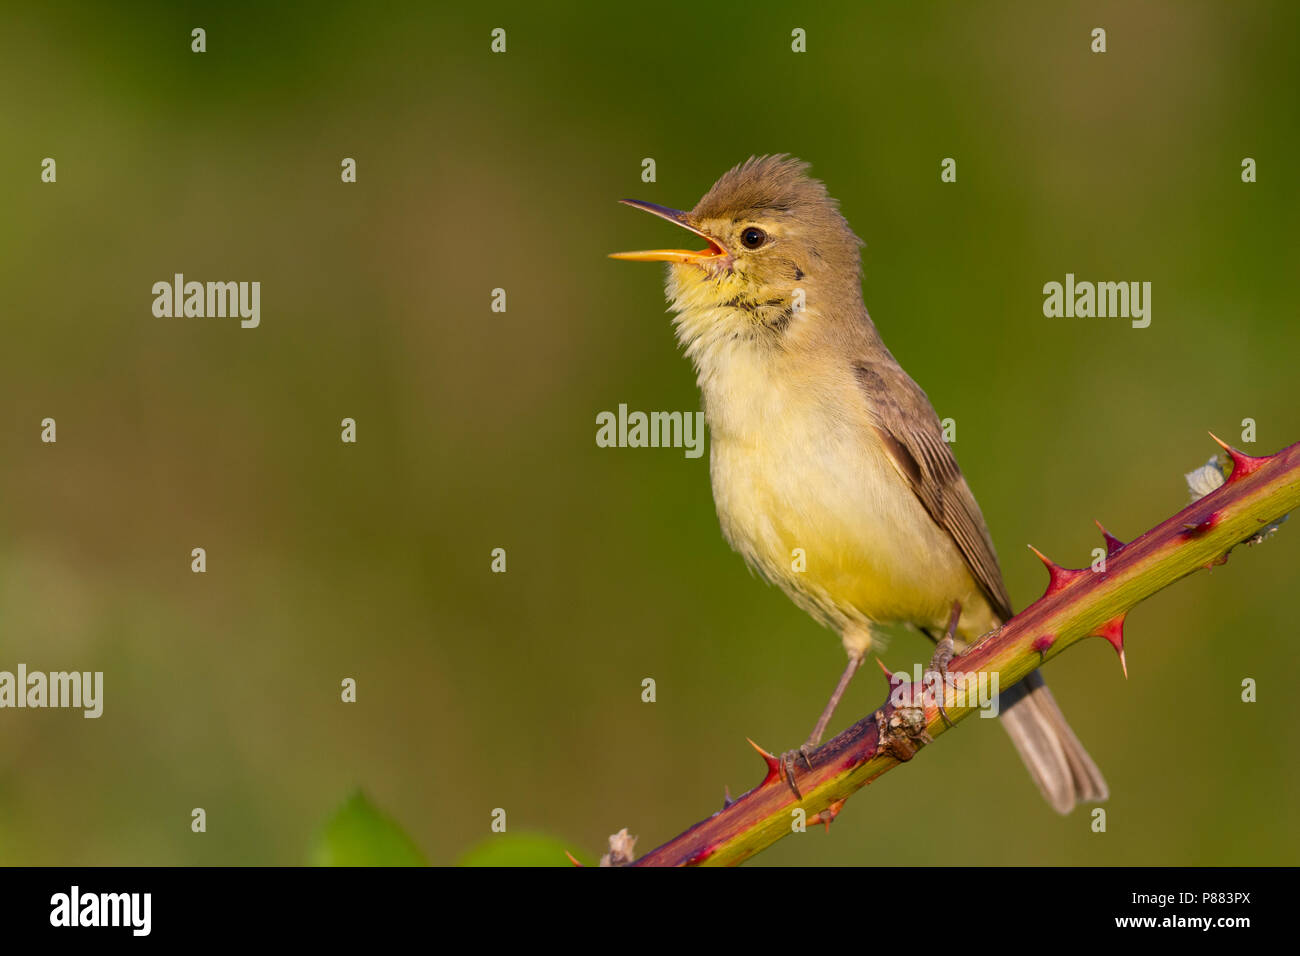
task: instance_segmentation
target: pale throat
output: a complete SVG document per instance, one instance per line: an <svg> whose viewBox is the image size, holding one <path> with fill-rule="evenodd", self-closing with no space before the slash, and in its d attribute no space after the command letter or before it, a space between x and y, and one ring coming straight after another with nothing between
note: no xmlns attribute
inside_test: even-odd
<svg viewBox="0 0 1300 956"><path fill-rule="evenodd" d="M799 445L805 436L822 430L828 397L820 367L800 346L806 327L799 323L816 317L803 312L783 331L756 324L751 313L729 306L704 306L684 311L677 317L677 333L695 367L712 445L731 443L751 449L772 445Z"/></svg>
<svg viewBox="0 0 1300 956"><path fill-rule="evenodd" d="M679 342L696 368L698 382L708 406L719 380L733 365L736 373L743 376L747 368L762 368L775 358L796 316L792 291L755 284L737 272L708 270L688 265L676 265L669 268L666 292L671 308L675 312L674 329Z"/></svg>

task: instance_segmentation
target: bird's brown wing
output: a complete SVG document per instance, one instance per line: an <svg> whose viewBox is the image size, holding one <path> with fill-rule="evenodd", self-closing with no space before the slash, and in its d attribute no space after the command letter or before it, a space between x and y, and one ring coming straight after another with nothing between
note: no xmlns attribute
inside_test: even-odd
<svg viewBox="0 0 1300 956"><path fill-rule="evenodd" d="M996 613L1005 621L1012 615L1011 604L987 527L981 512L948 444L943 439L940 421L924 392L887 353L877 359L855 362L853 369L876 420L875 428L897 468L935 522L951 536Z"/></svg>
<svg viewBox="0 0 1300 956"><path fill-rule="evenodd" d="M925 394L882 348L872 360L855 363L854 371L869 403L877 432L897 468L937 524L950 534L997 614L1005 621L1011 614L1010 603L984 519L947 443L943 441L940 423ZM1043 794L1059 813L1068 813L1078 801L1105 800L1108 792L1104 778L1065 720L1040 674L1036 671L1001 694L1001 722Z"/></svg>

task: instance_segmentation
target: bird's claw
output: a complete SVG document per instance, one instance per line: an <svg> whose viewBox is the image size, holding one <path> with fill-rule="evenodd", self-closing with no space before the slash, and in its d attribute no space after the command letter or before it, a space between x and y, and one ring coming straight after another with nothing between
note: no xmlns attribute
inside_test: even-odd
<svg viewBox="0 0 1300 956"><path fill-rule="evenodd" d="M931 674L938 674L939 681L934 682L936 704L938 711L946 726L952 727L953 723L947 714L944 705L946 694L946 689L949 685L949 677L947 667L955 653L953 640L951 636L947 636L936 645L935 652L925 672L928 681Z"/></svg>
<svg viewBox="0 0 1300 956"><path fill-rule="evenodd" d="M796 761L801 757L808 770L812 769L810 754L817 748L809 743L805 743L795 750L789 750L781 755L780 762L783 777L797 799L803 799L797 784L795 771Z"/></svg>
<svg viewBox="0 0 1300 956"><path fill-rule="evenodd" d="M954 602L951 618L944 638L937 642L934 653L925 674L937 673L940 679L935 690L937 709L946 726L952 727L953 723L947 714L944 705L947 688L950 684L948 670L948 665L955 655L955 641L954 637L960 615L961 607L959 603Z"/></svg>

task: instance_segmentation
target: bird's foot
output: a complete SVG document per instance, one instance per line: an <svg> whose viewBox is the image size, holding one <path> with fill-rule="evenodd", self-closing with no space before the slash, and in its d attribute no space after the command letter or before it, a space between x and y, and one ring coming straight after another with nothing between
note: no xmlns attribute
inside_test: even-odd
<svg viewBox="0 0 1300 956"><path fill-rule="evenodd" d="M810 755L816 748L815 742L808 741L795 750L787 751L780 756L781 775L798 800L803 798L796 781L796 765L801 759L807 769L812 770Z"/></svg>
<svg viewBox="0 0 1300 956"><path fill-rule="evenodd" d="M954 724L946 713L944 702L949 681L947 666L955 652L953 639L946 637L937 644L935 652L925 672L926 685L933 687L937 709L945 724L950 727ZM930 675L937 675L933 679Z"/></svg>
<svg viewBox="0 0 1300 956"><path fill-rule="evenodd" d="M926 679L930 681L929 674L936 674L939 680L931 682L935 692L936 704L939 714L948 727L954 726L947 714L944 705L947 689L950 684L947 667L955 655L955 634L961 611L959 602L954 602L949 624L944 638L937 642L935 650L925 673Z"/></svg>

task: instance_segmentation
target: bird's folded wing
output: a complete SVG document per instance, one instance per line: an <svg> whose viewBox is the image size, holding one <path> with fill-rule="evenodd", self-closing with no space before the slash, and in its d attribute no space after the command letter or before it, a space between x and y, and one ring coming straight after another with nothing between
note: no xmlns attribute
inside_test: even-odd
<svg viewBox="0 0 1300 956"><path fill-rule="evenodd" d="M856 361L853 368L873 415L876 431L896 467L935 522L951 536L996 613L1005 621L1012 615L1011 604L987 527L981 512L948 444L944 441L940 421L924 392L887 353L877 359Z"/></svg>

